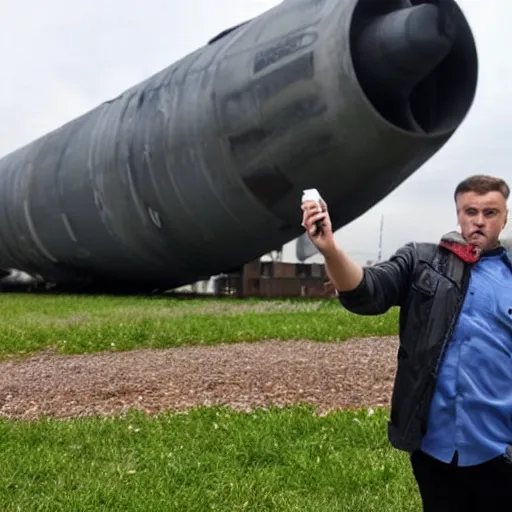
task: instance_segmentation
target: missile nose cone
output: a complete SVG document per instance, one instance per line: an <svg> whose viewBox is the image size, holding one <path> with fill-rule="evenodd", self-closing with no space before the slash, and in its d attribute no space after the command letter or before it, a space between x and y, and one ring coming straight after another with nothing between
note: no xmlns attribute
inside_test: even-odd
<svg viewBox="0 0 512 512"><path fill-rule="evenodd" d="M457 12L453 0L439 0L435 3L424 3L408 7L374 17L360 24L356 35L353 39L353 58L361 84L370 99L389 120L404 128L419 131L423 131L411 112L408 101L417 86L430 75L452 50L457 36Z"/></svg>

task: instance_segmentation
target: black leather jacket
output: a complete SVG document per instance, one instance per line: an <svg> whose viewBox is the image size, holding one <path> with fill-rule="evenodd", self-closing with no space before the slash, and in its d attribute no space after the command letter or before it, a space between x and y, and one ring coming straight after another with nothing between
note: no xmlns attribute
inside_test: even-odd
<svg viewBox="0 0 512 512"><path fill-rule="evenodd" d="M364 269L364 279L356 289L348 292L339 292L338 297L341 304L351 312L364 315L382 314L394 306L400 306L399 327L400 342L397 358L397 368L391 402L390 420L388 424L388 437L394 447L411 453L419 448L426 431L428 415L441 359L459 315L467 288L472 263L465 261L450 249L437 244L411 243L398 250L389 260ZM459 243L455 234L450 243Z"/></svg>

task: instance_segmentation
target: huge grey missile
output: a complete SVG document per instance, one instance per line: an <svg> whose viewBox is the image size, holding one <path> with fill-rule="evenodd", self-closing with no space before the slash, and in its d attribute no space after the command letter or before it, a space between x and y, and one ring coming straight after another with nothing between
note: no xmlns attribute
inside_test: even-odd
<svg viewBox="0 0 512 512"><path fill-rule="evenodd" d="M463 122L473 102L477 81L477 54L471 30L459 6L452 0L286 0L257 17L225 31L201 48L103 104L0 159L0 269L15 269L56 284L138 289L172 288L236 268L301 235L300 199L303 188L317 188L327 202L337 230L369 209L415 172L444 145Z"/></svg>

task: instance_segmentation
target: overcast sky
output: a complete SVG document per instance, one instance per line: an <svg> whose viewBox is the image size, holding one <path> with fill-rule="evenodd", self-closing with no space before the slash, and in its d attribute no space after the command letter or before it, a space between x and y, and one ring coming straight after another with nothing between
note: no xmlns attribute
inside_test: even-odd
<svg viewBox="0 0 512 512"><path fill-rule="evenodd" d="M125 0L45 0L3 1L0 22L0 157L95 107L203 45L221 30L259 14L277 4L278 0ZM473 30L479 54L479 81L476 99L468 117L448 144L402 185L370 211L337 233L337 239L360 261L377 257L380 219L384 214L383 254L385 258L400 245L411 240L436 241L443 232L457 227L451 194L457 183L467 175L482 172L499 175L512 182L511 164L512 160L512 109L510 95L512 88L512 68L509 51L512 4L509 0L458 0ZM285 248L285 258L292 261L294 252L291 244Z"/></svg>

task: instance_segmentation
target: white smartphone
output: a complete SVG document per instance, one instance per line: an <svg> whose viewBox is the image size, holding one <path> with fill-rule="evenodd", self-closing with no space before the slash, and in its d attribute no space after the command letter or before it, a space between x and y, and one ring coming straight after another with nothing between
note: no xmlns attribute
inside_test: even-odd
<svg viewBox="0 0 512 512"><path fill-rule="evenodd" d="M313 188L311 189L307 189L303 190L302 202L307 201L316 201L320 209L320 200L322 199L317 189ZM316 226L317 228L313 236L316 236L322 232L322 221L317 221Z"/></svg>
<svg viewBox="0 0 512 512"><path fill-rule="evenodd" d="M321 197L317 189L313 188L314 189L307 189L303 190L302 202L307 201L315 201L319 203L321 199Z"/></svg>

